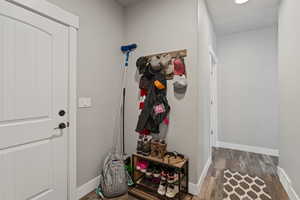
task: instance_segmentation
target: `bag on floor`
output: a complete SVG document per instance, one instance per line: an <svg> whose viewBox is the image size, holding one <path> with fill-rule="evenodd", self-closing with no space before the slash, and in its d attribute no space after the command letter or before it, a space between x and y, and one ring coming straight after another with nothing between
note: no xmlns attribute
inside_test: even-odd
<svg viewBox="0 0 300 200"><path fill-rule="evenodd" d="M128 190L127 177L126 170L124 166L124 161L122 157L116 153L110 153L105 160L102 171L100 175L100 182L99 189L106 198L114 198L126 194Z"/></svg>

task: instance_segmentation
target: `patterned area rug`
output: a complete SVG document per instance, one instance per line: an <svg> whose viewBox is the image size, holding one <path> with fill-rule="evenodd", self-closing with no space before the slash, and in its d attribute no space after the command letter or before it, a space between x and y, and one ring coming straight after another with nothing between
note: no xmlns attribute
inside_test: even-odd
<svg viewBox="0 0 300 200"><path fill-rule="evenodd" d="M269 195L267 191L267 187L264 180L256 176L251 176L248 174L243 174L239 172L232 172L231 170L227 169L224 172L224 179L223 200L272 200L271 196Z"/></svg>

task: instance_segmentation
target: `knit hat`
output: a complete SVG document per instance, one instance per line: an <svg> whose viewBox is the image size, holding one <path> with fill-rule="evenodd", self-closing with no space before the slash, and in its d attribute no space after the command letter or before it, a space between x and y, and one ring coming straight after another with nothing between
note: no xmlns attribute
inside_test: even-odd
<svg viewBox="0 0 300 200"><path fill-rule="evenodd" d="M161 64L163 67L162 73L166 76L167 79L172 79L172 77L174 70L173 60L170 54L165 54L159 59L161 60Z"/></svg>
<svg viewBox="0 0 300 200"><path fill-rule="evenodd" d="M144 73L146 69L149 64L148 62L148 58L144 57L140 57L136 62L136 65L138 69L139 73L139 74L143 74Z"/></svg>
<svg viewBox="0 0 300 200"><path fill-rule="evenodd" d="M150 72L154 74L159 73L162 69L162 67L160 59L158 56L152 56L149 61L150 65Z"/></svg>
<svg viewBox="0 0 300 200"><path fill-rule="evenodd" d="M183 58L176 58L174 61L174 75L184 75L186 73L185 68L185 64Z"/></svg>
<svg viewBox="0 0 300 200"><path fill-rule="evenodd" d="M173 85L174 87L174 91L178 93L184 93L186 90L188 85L186 76L184 75L180 75L182 76L175 75L174 77L174 81Z"/></svg>
<svg viewBox="0 0 300 200"><path fill-rule="evenodd" d="M171 60L168 65L164 68L165 75L170 75L174 73L174 59L171 59Z"/></svg>
<svg viewBox="0 0 300 200"><path fill-rule="evenodd" d="M170 63L172 58L170 54L165 54L160 57L160 62L163 68L164 68L168 67L169 63Z"/></svg>

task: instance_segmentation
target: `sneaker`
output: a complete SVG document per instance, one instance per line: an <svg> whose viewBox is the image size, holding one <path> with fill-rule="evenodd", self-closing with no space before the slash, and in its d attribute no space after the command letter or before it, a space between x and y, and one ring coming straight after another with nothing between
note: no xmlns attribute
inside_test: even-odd
<svg viewBox="0 0 300 200"><path fill-rule="evenodd" d="M167 170L163 170L161 173L161 180L166 181L168 177L168 171Z"/></svg>
<svg viewBox="0 0 300 200"><path fill-rule="evenodd" d="M167 183L165 181L161 181L157 192L159 192L157 193L163 196L166 194Z"/></svg>
<svg viewBox="0 0 300 200"><path fill-rule="evenodd" d="M154 170L152 167L148 167L145 174L146 174L147 177L150 178L152 177Z"/></svg>
<svg viewBox="0 0 300 200"><path fill-rule="evenodd" d="M168 175L168 177L167 182L171 184L177 182L179 179L178 173L174 172L170 172Z"/></svg>
<svg viewBox="0 0 300 200"><path fill-rule="evenodd" d="M161 174L161 169L157 167L156 167L153 172L153 176L156 178L160 178Z"/></svg>
<svg viewBox="0 0 300 200"><path fill-rule="evenodd" d="M146 161L141 161L140 164L140 170L142 173L146 173L147 170L149 166L149 163Z"/></svg>
<svg viewBox="0 0 300 200"><path fill-rule="evenodd" d="M141 170L140 163L141 165L141 161L137 161L136 166L136 170L140 171Z"/></svg>
<svg viewBox="0 0 300 200"><path fill-rule="evenodd" d="M177 185L172 184L168 185L166 193L166 196L169 198L173 198L178 194L179 190L179 189L178 185Z"/></svg>

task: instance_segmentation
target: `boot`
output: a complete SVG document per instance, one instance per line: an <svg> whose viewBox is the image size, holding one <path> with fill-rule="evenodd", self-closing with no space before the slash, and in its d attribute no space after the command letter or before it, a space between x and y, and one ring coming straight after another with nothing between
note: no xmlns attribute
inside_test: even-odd
<svg viewBox="0 0 300 200"><path fill-rule="evenodd" d="M159 150L158 146L159 148L159 140L152 140L151 143L151 157L158 157L159 153L158 148Z"/></svg>
<svg viewBox="0 0 300 200"><path fill-rule="evenodd" d="M158 156L157 156L158 158L163 159L167 151L167 145L165 141L163 140L161 140L158 144L157 148Z"/></svg>
<svg viewBox="0 0 300 200"><path fill-rule="evenodd" d="M152 137L150 136L145 136L144 140L143 141L143 146L142 155L147 156L149 156L151 152L151 143Z"/></svg>
<svg viewBox="0 0 300 200"><path fill-rule="evenodd" d="M142 154L143 152L143 147L144 143L143 142L144 136L143 135L139 135L139 137L137 143L137 152L138 154Z"/></svg>

